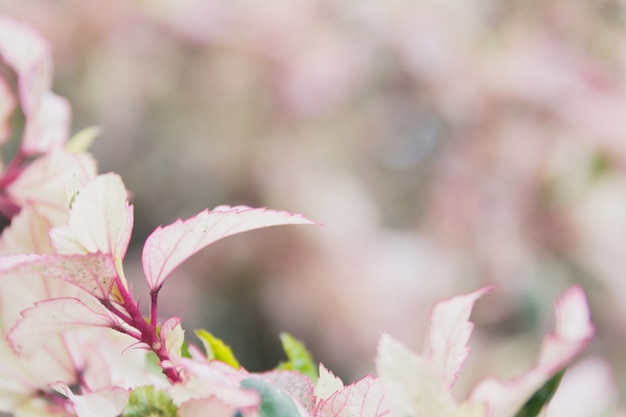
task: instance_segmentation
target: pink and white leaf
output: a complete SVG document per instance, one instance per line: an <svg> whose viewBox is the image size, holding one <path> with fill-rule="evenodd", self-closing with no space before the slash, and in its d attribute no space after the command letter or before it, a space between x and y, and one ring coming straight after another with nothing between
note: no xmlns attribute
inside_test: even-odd
<svg viewBox="0 0 626 417"><path fill-rule="evenodd" d="M340 378L337 377L322 364L320 362L319 367L319 377L315 386L314 391L315 398L317 403L321 400L325 400L335 393L342 390L344 387L344 385Z"/></svg>
<svg viewBox="0 0 626 417"><path fill-rule="evenodd" d="M40 254L48 254L52 253L52 249L49 244L49 240L48 233L50 225L46 218L29 205L21 209L20 212L11 219L11 224L3 230L0 239L0 254L4 255L15 254L33 253Z"/></svg>
<svg viewBox="0 0 626 417"><path fill-rule="evenodd" d="M53 229L51 233L52 243L58 253L66 255L96 253L110 254L119 259L124 257L132 231L133 221L132 209L127 200L127 191L120 177L115 174L105 174L97 176L80 189L74 197L71 206L68 225Z"/></svg>
<svg viewBox="0 0 626 417"><path fill-rule="evenodd" d="M128 402L131 391L120 387L113 387L107 388L81 395L75 395L65 383L59 382L49 386L54 390L67 397L71 407L75 413L77 417L115 417L121 415Z"/></svg>
<svg viewBox="0 0 626 417"><path fill-rule="evenodd" d="M325 400L320 400L316 407L315 417L376 417L391 416L391 406L385 394L385 389L381 379L369 375L333 394Z"/></svg>
<svg viewBox="0 0 626 417"><path fill-rule="evenodd" d="M175 384L168 389L168 393L173 400L175 404L180 405L192 400L214 398L226 405L242 410L254 410L259 407L261 400L260 392L241 388L239 378L234 375L223 374L222 370L226 368L221 366L216 367L209 363L195 362L185 358L181 358L182 367L185 372L186 376L182 383Z"/></svg>
<svg viewBox="0 0 626 417"><path fill-rule="evenodd" d="M28 254L24 255L11 255L0 258L0 276L13 272L34 274L46 279L59 279L75 285L92 295L101 300L108 298L114 281L118 275L112 255L96 253L83 256L79 255L67 256L56 256Z"/></svg>
<svg viewBox="0 0 626 417"><path fill-rule="evenodd" d="M453 388L458 373L462 367L465 360L469 354L468 342L474 326L469 320L475 301L491 290L491 287L486 287L468 294L456 296L447 300L437 303L431 314L429 327L426 338L423 354L424 359L429 362L440 374L449 386Z"/></svg>
<svg viewBox="0 0 626 417"><path fill-rule="evenodd" d="M171 317L165 321L161 327L160 334L161 341L165 344L167 352L174 357L181 357L181 351L184 341L184 331L181 325L181 319L178 317Z"/></svg>
<svg viewBox="0 0 626 417"><path fill-rule="evenodd" d="M58 298L37 302L34 306L23 311L22 317L8 333L7 338L15 353L24 356L30 356L38 349L45 345L47 340L69 330L88 327L113 327L117 321L103 308L98 311L94 311L77 298Z"/></svg>
<svg viewBox="0 0 626 417"><path fill-rule="evenodd" d="M286 212L266 209L255 209L243 206L232 207L220 206L211 211L206 210L187 220L179 220L165 227L158 227L148 238L143 249L142 261L145 276L151 289L159 289L174 269L188 258L210 244L220 239L239 233L259 228L287 224L313 224L313 222L300 215Z"/></svg>
<svg viewBox="0 0 626 417"><path fill-rule="evenodd" d="M488 378L480 382L470 393L470 400L475 403L485 403L489 411L488 417L512 417L533 394L556 373L568 365L587 345L592 339L594 332L594 327L590 320L590 313L583 289L577 285L569 289L556 301L556 327L555 332L547 335L544 339L537 364L527 372L515 378L505 381L495 378Z"/></svg>
<svg viewBox="0 0 626 417"><path fill-rule="evenodd" d="M453 416L457 407L451 391L450 387L438 370L429 361L413 352L388 335L383 334L379 343L376 365L383 384L391 408L394 416L426 416L449 417Z"/></svg>

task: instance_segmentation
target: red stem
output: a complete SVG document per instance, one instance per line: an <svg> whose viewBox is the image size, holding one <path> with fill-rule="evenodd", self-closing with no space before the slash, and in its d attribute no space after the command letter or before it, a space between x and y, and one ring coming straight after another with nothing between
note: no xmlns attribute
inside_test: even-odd
<svg viewBox="0 0 626 417"><path fill-rule="evenodd" d="M140 332L139 340L146 344L157 356L161 363L170 361L169 355L157 332L156 309L156 300L158 291L151 293L151 317L150 322L146 321L135 301L121 281L119 276L114 280L122 300L121 304L129 315L127 323ZM181 376L174 368L161 366L163 371L166 376L172 383L181 382ZM113 312L119 316L120 311L117 309L118 313ZM109 306L114 307L110 302Z"/></svg>

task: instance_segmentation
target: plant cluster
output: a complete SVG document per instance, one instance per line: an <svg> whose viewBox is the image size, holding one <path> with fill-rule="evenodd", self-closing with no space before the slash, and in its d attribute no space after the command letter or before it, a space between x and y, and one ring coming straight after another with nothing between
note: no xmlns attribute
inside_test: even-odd
<svg viewBox="0 0 626 417"><path fill-rule="evenodd" d="M474 303L492 289L487 287L437 303L433 310L423 350L419 354L388 335L382 335L375 363L377 372L347 386L322 365L317 366L304 346L288 333L280 337L288 360L269 372L251 373L241 366L228 346L206 330L195 331L203 346L187 343L180 317L160 318L158 298L173 270L191 256L221 238L258 228L290 224L316 224L302 215L263 208L221 206L156 229L145 241L141 258L147 287L147 315L140 307L139 297L126 278L123 266L133 227L133 208L122 179L115 173L98 174L95 161L87 151L95 131L87 129L68 140L70 109L66 101L50 91L51 59L48 44L35 32L12 19L2 18L0 22L0 53L6 76L0 79L0 125L3 141L19 136L19 147L0 177L0 212L8 221L0 239L0 375L0 411L19 416L129 417L133 416L298 417L505 417L538 415L553 394L566 366L583 350L594 334L585 295L580 287L571 287L556 301L556 329L545 337L536 365L518 377L506 381L490 377L478 383L465 400L457 400L451 391L469 351L467 344L474 326L469 319ZM18 132L11 130L17 117L24 127Z"/></svg>

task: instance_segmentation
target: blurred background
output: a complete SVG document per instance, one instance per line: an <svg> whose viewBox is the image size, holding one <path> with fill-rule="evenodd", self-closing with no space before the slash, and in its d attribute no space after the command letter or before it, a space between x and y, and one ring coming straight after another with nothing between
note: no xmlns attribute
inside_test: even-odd
<svg viewBox="0 0 626 417"><path fill-rule="evenodd" d="M135 229L126 267L138 294L145 291L140 264L141 244L155 227L220 204L262 206L299 212L325 225L321 227L290 226L251 232L216 243L187 262L163 288L160 314L182 316L185 328L207 328L230 344L247 369L271 369L281 358L279 332L288 331L306 343L318 359L348 382L372 371L378 336L384 331L420 350L429 311L437 300L494 283L497 289L479 302L473 316L477 326L471 342L473 352L459 382L459 396L483 375L514 376L533 364L543 335L553 327L553 301L568 285L581 284L589 295L598 336L566 378L553 415L600 416L615 409L626 391L626 35L626 2L618 0L364 0L266 0L258 3L244 0L107 0L3 0L0 11L28 22L50 39L55 59L54 91L68 98L73 106L73 132L95 124L104 130L92 149L102 172L119 171L133 195ZM573 398L590 397L572 410Z"/></svg>

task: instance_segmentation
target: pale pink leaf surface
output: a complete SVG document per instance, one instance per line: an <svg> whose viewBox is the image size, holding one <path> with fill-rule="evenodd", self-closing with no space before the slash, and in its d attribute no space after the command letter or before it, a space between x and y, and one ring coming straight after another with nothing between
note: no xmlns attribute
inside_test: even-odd
<svg viewBox="0 0 626 417"><path fill-rule="evenodd" d="M19 355L28 356L45 345L48 339L69 330L86 327L113 327L117 322L103 307L96 312L88 307L81 301L75 298L58 298L37 302L34 306L23 311L22 317L7 335L7 339L14 350Z"/></svg>
<svg viewBox="0 0 626 417"><path fill-rule="evenodd" d="M68 220L69 204L66 189L70 183L86 184L89 180L96 176L96 164L92 157L86 154L78 154L70 153L59 147L55 147L43 156L38 158L30 164L26 168L14 182L9 185L6 192L16 204L22 207L31 206L47 219L52 227L67 224Z"/></svg>
<svg viewBox="0 0 626 417"><path fill-rule="evenodd" d="M391 416L391 408L385 394L385 389L381 379L369 375L352 384L345 387L340 391L333 394L325 400L320 400L316 407L315 417L376 417Z"/></svg>
<svg viewBox="0 0 626 417"><path fill-rule="evenodd" d="M81 395L75 395L66 384L60 382L51 385L52 389L67 397L77 417L115 417L120 415L124 410L130 395L130 390L119 387L111 387Z"/></svg>
<svg viewBox="0 0 626 417"><path fill-rule="evenodd" d="M71 119L71 108L68 101L64 98L48 91L42 98L37 113L32 115L25 126L23 138L21 144L21 149L27 155L34 155L46 153L55 146L60 145L66 142L69 136Z"/></svg>
<svg viewBox="0 0 626 417"><path fill-rule="evenodd" d="M318 402L321 400L325 400L333 394L343 389L344 385L340 378L337 377L322 364L320 362L319 367L319 377L316 384L314 391L316 402Z"/></svg>
<svg viewBox="0 0 626 417"><path fill-rule="evenodd" d="M39 254L52 254L52 249L49 244L48 232L51 224L31 206L27 206L11 219L11 224L2 230L2 234L0 238L0 255L32 253Z"/></svg>
<svg viewBox="0 0 626 417"><path fill-rule="evenodd" d="M38 112L40 104L46 91L48 91L51 83L52 62L50 49L48 44L43 37L29 27L12 18L2 17L0 21L0 54L3 60L16 71L18 78L18 85L22 109L27 119L34 113Z"/></svg>
<svg viewBox="0 0 626 417"><path fill-rule="evenodd" d="M495 378L488 378L480 382L470 393L470 401L477 403L485 403L489 411L488 417L512 417L529 398L551 377L570 363L587 345L592 339L594 332L594 327L590 320L590 314L585 294L582 288L577 285L567 290L556 302L556 330L544 338L537 365L518 377L505 381Z"/></svg>
<svg viewBox="0 0 626 417"><path fill-rule="evenodd" d="M233 417L237 412L237 408L226 404L214 397L207 397L209 398L196 399L192 399L182 404L178 409L178 417L205 417L209 416L214 417Z"/></svg>
<svg viewBox="0 0 626 417"><path fill-rule="evenodd" d="M35 255L31 254L23 255L11 255L0 258L0 276L15 272L35 274L45 279L60 279L75 285L99 299L108 299L114 280L118 276L114 261L110 255L96 253L87 255L61 256Z"/></svg>
<svg viewBox="0 0 626 417"><path fill-rule="evenodd" d="M246 231L271 226L287 224L315 224L301 215L281 211L265 209L255 209L243 206L231 207L220 206L211 211L206 210L187 220L179 220L165 227L158 227L148 238L144 246L142 258L144 273L150 288L155 289L160 287L175 268L188 258L210 244L225 237Z"/></svg>
<svg viewBox="0 0 626 417"><path fill-rule="evenodd" d="M474 326L469 320L475 301L491 290L491 287L486 287L468 294L456 296L436 304L432 311L424 347L423 356L440 374L449 386L453 388L458 373L462 367L465 360L469 354L468 342Z"/></svg>
<svg viewBox="0 0 626 417"><path fill-rule="evenodd" d="M97 253L110 254L119 259L125 255L133 224L132 209L127 200L127 191L120 177L115 174L104 174L96 177L87 183L74 197L71 206L68 225L56 228L51 231L51 242L59 254L78 254Z"/></svg>
<svg viewBox="0 0 626 417"><path fill-rule="evenodd" d="M394 416L431 417L449 417L454 416L456 405L449 386L435 367L427 360L411 351L388 335L383 334L380 339L376 363L378 373L381 379Z"/></svg>

